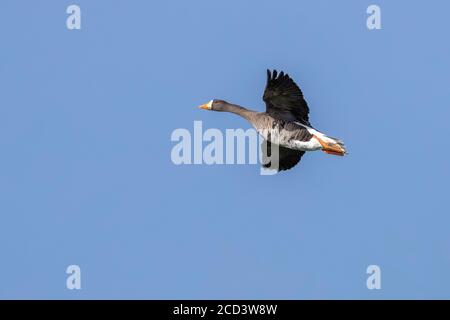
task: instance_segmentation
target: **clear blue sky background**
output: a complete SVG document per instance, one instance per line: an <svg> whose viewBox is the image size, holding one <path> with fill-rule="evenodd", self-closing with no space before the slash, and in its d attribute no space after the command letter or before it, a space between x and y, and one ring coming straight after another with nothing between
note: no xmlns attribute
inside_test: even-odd
<svg viewBox="0 0 450 320"><path fill-rule="evenodd" d="M0 298L271 298L305 299L314 298L450 298L450 220L448 207L449 155L450 51L447 2L373 1L163 1L0 1L0 254ZM311 109L312 123L321 130L345 140L351 154L345 158L332 157L319 152L306 155L296 169L270 177L259 175L259 165L174 166L170 158L172 131L177 128L192 128L194 120L203 120L204 128L249 128L245 121L232 115L201 111L194 107L215 97L263 111L262 95L266 68L287 70L303 90ZM382 31L369 31L366 27L366 9L372 2L382 6ZM82 7L82 31L66 30L66 6L75 3ZM67 265L76 264L82 268L82 290L69 291L65 288ZM372 263L382 267L382 290L366 289L366 267Z"/></svg>

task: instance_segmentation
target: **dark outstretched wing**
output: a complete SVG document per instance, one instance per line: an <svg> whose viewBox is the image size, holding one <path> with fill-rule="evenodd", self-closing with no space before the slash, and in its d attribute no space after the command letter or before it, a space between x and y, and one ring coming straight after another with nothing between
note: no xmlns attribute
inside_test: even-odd
<svg viewBox="0 0 450 320"><path fill-rule="evenodd" d="M266 103L266 113L275 118L287 121L298 121L309 126L309 109L307 104L303 97L303 93L300 89L290 77L282 71L278 74L276 70L273 71L267 70L267 82L263 97L264 102Z"/></svg>
<svg viewBox="0 0 450 320"><path fill-rule="evenodd" d="M275 159L271 159L272 155L272 143L264 140L261 145L263 167L266 168L278 169L278 171L288 170L295 166L301 159L305 152L303 151L289 149L282 146L278 146L279 148L279 157L278 166L274 163L271 162Z"/></svg>

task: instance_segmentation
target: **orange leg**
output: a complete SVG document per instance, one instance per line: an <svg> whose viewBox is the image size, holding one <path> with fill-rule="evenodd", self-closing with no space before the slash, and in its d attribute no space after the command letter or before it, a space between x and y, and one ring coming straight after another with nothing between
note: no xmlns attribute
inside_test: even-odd
<svg viewBox="0 0 450 320"><path fill-rule="evenodd" d="M326 142L319 138L318 136L314 135L313 134L314 139L315 137L321 145L324 152L328 154L336 155L340 156L344 156L344 152L341 147L337 144L334 144Z"/></svg>

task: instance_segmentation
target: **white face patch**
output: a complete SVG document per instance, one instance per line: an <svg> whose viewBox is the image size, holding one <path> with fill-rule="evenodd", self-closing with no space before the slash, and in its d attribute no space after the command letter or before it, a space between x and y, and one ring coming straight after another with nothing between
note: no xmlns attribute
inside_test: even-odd
<svg viewBox="0 0 450 320"><path fill-rule="evenodd" d="M207 104L208 109L211 110L212 108L212 104L214 100L210 100Z"/></svg>

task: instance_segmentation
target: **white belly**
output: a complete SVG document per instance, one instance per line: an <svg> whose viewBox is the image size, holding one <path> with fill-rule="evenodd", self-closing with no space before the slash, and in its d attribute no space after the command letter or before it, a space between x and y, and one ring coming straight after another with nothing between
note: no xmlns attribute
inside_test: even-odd
<svg viewBox="0 0 450 320"><path fill-rule="evenodd" d="M309 141L303 141L291 139L291 137L288 131L281 129L282 130L274 129L257 129L258 132L264 139L276 144L278 144L284 147L291 149L303 151L313 151L321 149L322 147L318 140L312 137ZM270 139L268 138L270 135Z"/></svg>
<svg viewBox="0 0 450 320"><path fill-rule="evenodd" d="M313 137L308 141L301 141L291 140L287 147L291 149L299 150L304 151L314 151L322 149L321 145L317 139Z"/></svg>

